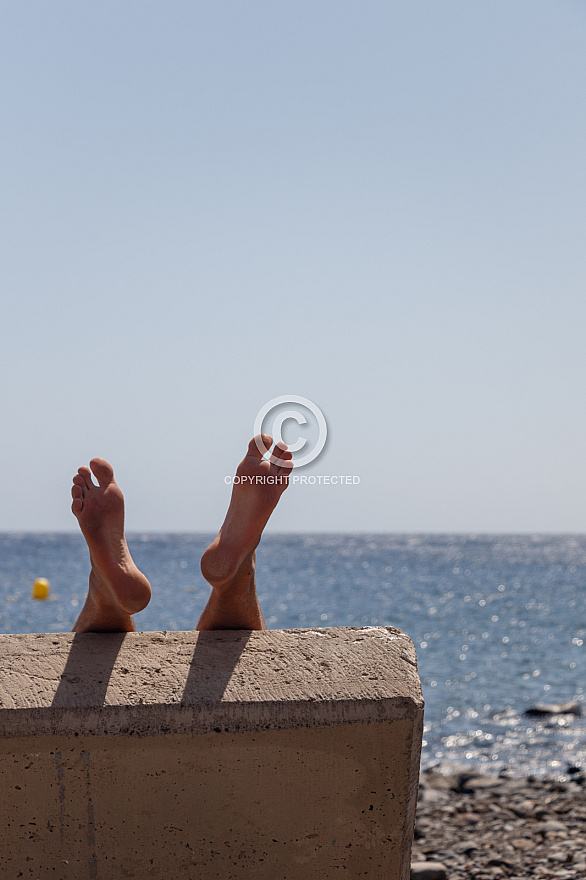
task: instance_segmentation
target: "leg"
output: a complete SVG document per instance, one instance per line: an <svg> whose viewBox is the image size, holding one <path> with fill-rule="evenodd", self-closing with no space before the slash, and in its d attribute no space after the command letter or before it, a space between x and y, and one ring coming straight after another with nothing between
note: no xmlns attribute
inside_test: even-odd
<svg viewBox="0 0 586 880"><path fill-rule="evenodd" d="M279 465L263 459L255 438L249 444L247 453L237 470L238 483L234 484L229 508L224 522L217 537L203 555L201 565L203 575L212 587L212 593L197 625L197 630L236 629L262 630L266 627L257 597L255 579L255 551L265 526L281 495L287 486L293 458L284 443L276 444L272 454L279 459ZM259 439L267 452L272 444L270 435L259 435Z"/></svg>
<svg viewBox="0 0 586 880"><path fill-rule="evenodd" d="M93 483L90 469L82 466L73 478L72 495L72 511L76 517L89 548L91 567L89 579L89 591L83 608L73 628L73 632L128 632L135 631L132 615L143 609L148 603L151 595L150 583L133 562L124 534L124 500L122 492L114 481L112 468L104 459L96 458L90 462L91 469L98 482L98 487Z"/></svg>

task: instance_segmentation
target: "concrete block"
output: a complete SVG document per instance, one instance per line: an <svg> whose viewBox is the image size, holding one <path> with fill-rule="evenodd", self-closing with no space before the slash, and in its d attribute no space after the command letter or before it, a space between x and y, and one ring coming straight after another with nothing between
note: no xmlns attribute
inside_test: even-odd
<svg viewBox="0 0 586 880"><path fill-rule="evenodd" d="M407 880L418 786L423 706L413 644L402 632L389 626L256 632L240 631L104 634L0 635L2 674L0 682L0 878L117 880L121 878L203 880L325 880L336 877Z"/></svg>

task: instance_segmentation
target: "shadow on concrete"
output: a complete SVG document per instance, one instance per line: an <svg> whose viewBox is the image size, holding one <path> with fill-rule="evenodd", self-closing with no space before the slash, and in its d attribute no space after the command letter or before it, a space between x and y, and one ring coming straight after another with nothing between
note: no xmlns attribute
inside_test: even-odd
<svg viewBox="0 0 586 880"><path fill-rule="evenodd" d="M103 706L112 671L126 633L75 633L65 666L51 704L54 707Z"/></svg>
<svg viewBox="0 0 586 880"><path fill-rule="evenodd" d="M222 699L239 659L247 646L252 630L218 630L198 632L194 653L191 661L181 702L185 705L203 701L216 701Z"/></svg>

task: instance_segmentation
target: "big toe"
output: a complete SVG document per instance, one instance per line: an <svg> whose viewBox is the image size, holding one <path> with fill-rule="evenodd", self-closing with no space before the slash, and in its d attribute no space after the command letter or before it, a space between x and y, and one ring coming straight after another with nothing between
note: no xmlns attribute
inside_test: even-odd
<svg viewBox="0 0 586 880"><path fill-rule="evenodd" d="M90 461L90 467L98 482L101 487L106 486L112 482L114 475L112 466L103 458L95 458Z"/></svg>
<svg viewBox="0 0 586 880"><path fill-rule="evenodd" d="M273 438L267 434L258 434L250 441L247 454L260 459L268 452L273 442Z"/></svg>

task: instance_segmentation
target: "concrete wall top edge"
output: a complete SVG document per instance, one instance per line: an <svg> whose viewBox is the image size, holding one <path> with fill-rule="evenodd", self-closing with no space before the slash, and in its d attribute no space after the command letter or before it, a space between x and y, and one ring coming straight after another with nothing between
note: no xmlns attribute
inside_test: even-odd
<svg viewBox="0 0 586 880"><path fill-rule="evenodd" d="M423 709L410 702L382 701L325 701L318 703L288 703L203 704L197 707L139 706L106 706L101 708L0 710L0 738L40 736L60 737L111 736L142 737L187 734L191 736L214 733L243 733L249 731L326 727L344 724L376 724L407 720L416 721L423 715Z"/></svg>
<svg viewBox="0 0 586 880"><path fill-rule="evenodd" d="M419 715L424 709L414 647L408 636L393 627L329 628L325 629L108 634L58 634L0 635L3 671L0 683L0 736L84 733L108 734L201 733L219 729L239 730L374 721Z"/></svg>

